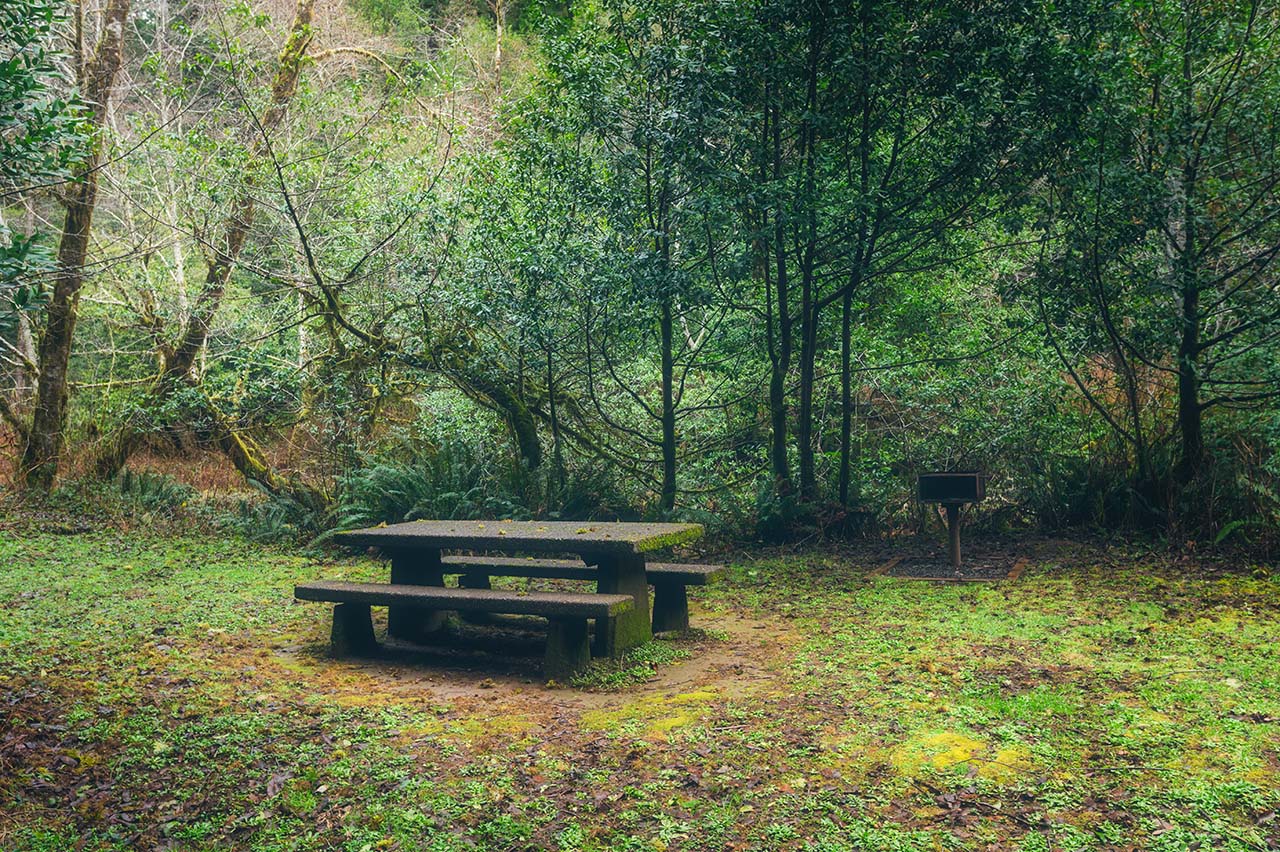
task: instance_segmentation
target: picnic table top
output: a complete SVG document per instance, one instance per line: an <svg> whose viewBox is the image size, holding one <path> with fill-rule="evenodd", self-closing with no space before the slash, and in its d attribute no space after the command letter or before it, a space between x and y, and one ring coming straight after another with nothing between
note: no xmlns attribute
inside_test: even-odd
<svg viewBox="0 0 1280 852"><path fill-rule="evenodd" d="M690 542L703 536L703 528L700 524L555 521L455 521L422 520L344 532L336 535L335 540L343 544L389 548L454 549L555 552L586 554L640 554Z"/></svg>

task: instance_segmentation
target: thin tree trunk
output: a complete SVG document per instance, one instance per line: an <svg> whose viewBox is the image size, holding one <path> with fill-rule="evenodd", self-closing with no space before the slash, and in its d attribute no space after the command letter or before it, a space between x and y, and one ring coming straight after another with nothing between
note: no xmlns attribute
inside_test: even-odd
<svg viewBox="0 0 1280 852"><path fill-rule="evenodd" d="M799 397L796 432L799 461L800 493L805 500L813 500L817 494L813 404L816 373L816 357L818 312L813 297L813 289L810 276L806 275L802 278L801 335Z"/></svg>
<svg viewBox="0 0 1280 852"><path fill-rule="evenodd" d="M852 389L851 348L852 304L853 288L849 287L844 293L842 307L841 370L841 397L842 409L839 484L839 500L842 505L848 506L850 501L852 419L853 408Z"/></svg>
<svg viewBox="0 0 1280 852"><path fill-rule="evenodd" d="M803 171L802 203L806 212L805 235L801 259L801 336L799 404L797 419L797 439L800 473L800 492L803 499L813 500L817 495L814 437L813 406L819 310L815 290L815 276L817 257L816 163L819 59L825 10L815 7L810 25L809 50L806 73L806 107L801 132Z"/></svg>
<svg viewBox="0 0 1280 852"><path fill-rule="evenodd" d="M674 510L676 495L676 416L674 396L673 318L670 295L663 298L660 315L662 391L662 438L663 476L661 494L661 508L666 511Z"/></svg>
<svg viewBox="0 0 1280 852"><path fill-rule="evenodd" d="M846 508L858 495L851 494L852 438L852 424L854 408L852 381L852 350L853 296L858 290L869 268L873 246L868 243L868 216L861 209L857 216L856 242L850 277L842 296L841 363L841 402L842 412L840 450L839 501ZM859 198L865 203L870 194L871 171L870 154L872 139L872 107L869 75L865 71L861 76L858 95L858 111L860 118L857 161L858 171ZM869 61L874 49L870 36L872 10L869 2L861 2L860 7L860 47L863 58Z"/></svg>
<svg viewBox="0 0 1280 852"><path fill-rule="evenodd" d="M770 389L771 449L770 453L775 492L779 496L789 494L794 490L789 463L788 440L788 419L786 383L790 371L793 352L793 332L783 218L779 209L774 212L773 259L775 266L774 307L777 317L777 339L776 354L771 363ZM766 143L772 146L772 175L775 185L781 179L782 165L782 150L780 124L777 106L771 106L766 109L765 131ZM767 295L768 289L767 269L770 259L765 257Z"/></svg>
<svg viewBox="0 0 1280 852"><path fill-rule="evenodd" d="M1184 259L1184 264L1181 298L1181 316L1182 324L1178 356L1178 421L1181 435L1180 454L1177 471L1179 481L1185 485L1194 478L1202 464L1204 452L1203 423L1203 410L1200 400L1200 382L1198 371L1200 319L1199 314L1200 291L1189 259ZM1187 235L1188 247L1191 238Z"/></svg>
<svg viewBox="0 0 1280 852"><path fill-rule="evenodd" d="M13 403L18 410L25 410L30 400L38 374L36 367L38 360L35 339L28 313L13 303L12 308L15 319L15 333L12 345L17 359L13 372ZM24 238L30 240L35 234L34 206L29 198L23 198L24 210L22 229ZM3 216L0 212L0 225L3 225ZM25 434L26 427L24 423L21 431Z"/></svg>
<svg viewBox="0 0 1280 852"><path fill-rule="evenodd" d="M16 369L14 388L16 400L20 406L25 405L34 386L35 378L30 365L38 364L38 356L31 324L26 311L18 310L17 315L15 346L23 362Z"/></svg>
<svg viewBox="0 0 1280 852"><path fill-rule="evenodd" d="M562 441L556 397L556 388L554 379L553 358L552 350L548 346L546 353L547 386L550 424L552 435L553 463L552 484L557 497L564 488L565 468L562 445Z"/></svg>
<svg viewBox="0 0 1280 852"><path fill-rule="evenodd" d="M79 85L90 106L90 126L96 134L83 172L66 199L66 217L58 251L53 293L46 309L46 326L39 348L40 368L34 412L18 472L20 486L47 491L53 488L62 454L68 401L68 375L80 296L85 280L85 265L98 190L98 171L102 164L104 146L101 136L122 57L124 25L129 13L129 0L110 0L103 13L102 35L89 62L81 67Z"/></svg>
<svg viewBox="0 0 1280 852"><path fill-rule="evenodd" d="M493 68L495 83L495 91L501 94L502 48L502 42L504 35L506 11L506 0L491 0L491 4L495 17L495 30Z"/></svg>
<svg viewBox="0 0 1280 852"><path fill-rule="evenodd" d="M1181 436L1180 455L1176 471L1179 482L1186 484L1195 477L1202 463L1204 448L1199 369L1200 343L1200 283L1198 279L1197 256L1199 248L1195 215L1195 194L1198 178L1194 150L1182 151L1184 159L1181 178L1183 242L1179 257L1180 311L1181 326L1178 355L1178 419ZM1182 138L1189 147L1196 134L1194 81L1190 45L1184 45L1182 67L1182 108L1184 112Z"/></svg>

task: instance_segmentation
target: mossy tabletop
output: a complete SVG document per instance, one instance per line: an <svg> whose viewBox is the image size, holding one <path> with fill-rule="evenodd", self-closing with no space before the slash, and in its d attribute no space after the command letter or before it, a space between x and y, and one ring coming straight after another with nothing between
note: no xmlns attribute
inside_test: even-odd
<svg viewBox="0 0 1280 852"><path fill-rule="evenodd" d="M421 520L405 523L350 531L336 535L334 540L347 545L419 549L424 548L578 553L588 555L648 553L695 541L703 535L702 525L682 523L585 522L567 521L475 521Z"/></svg>

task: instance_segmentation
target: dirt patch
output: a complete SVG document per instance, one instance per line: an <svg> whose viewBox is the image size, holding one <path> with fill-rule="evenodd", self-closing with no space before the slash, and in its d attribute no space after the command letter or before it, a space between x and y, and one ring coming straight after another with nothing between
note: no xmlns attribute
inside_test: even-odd
<svg viewBox="0 0 1280 852"><path fill-rule="evenodd" d="M944 559L933 557L912 557L894 560L885 573L891 577L958 582L981 581L996 581L1016 579L1016 573L1021 573L1022 560L1001 555L966 559L958 569L954 568Z"/></svg>
<svg viewBox="0 0 1280 852"><path fill-rule="evenodd" d="M540 672L541 636L537 631L467 627L442 646L425 648L395 643L385 644L378 658L359 660L329 659L325 646L315 643L284 646L271 651L271 662L296 678L301 674L318 694L329 693L336 702L363 705L386 703L453 705L462 702L504 706L524 714L573 710L611 709L655 695L707 691L724 698L734 698L770 687L788 653L801 639L790 624L745 617L736 613L693 610L693 621L707 636L688 644L689 658L658 669L648 681L620 692L595 692L547 686Z"/></svg>
<svg viewBox="0 0 1280 852"><path fill-rule="evenodd" d="M999 683L1008 694L1020 694L1043 686L1078 685L1087 679L1095 679L1095 673L1074 665L1062 664L1031 666L1015 661L1006 661L994 666L984 668L981 673L985 679Z"/></svg>

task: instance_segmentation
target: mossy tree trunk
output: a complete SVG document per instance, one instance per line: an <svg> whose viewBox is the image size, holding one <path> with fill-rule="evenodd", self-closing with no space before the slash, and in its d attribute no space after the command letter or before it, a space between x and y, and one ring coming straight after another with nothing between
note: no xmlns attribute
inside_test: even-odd
<svg viewBox="0 0 1280 852"><path fill-rule="evenodd" d="M94 138L82 172L65 199L66 215L58 250L53 292L46 309L46 323L39 347L39 375L31 424L25 431L26 442L18 468L18 482L23 487L49 491L55 482L64 446L64 432L68 403L68 374L80 298L86 278L85 268L93 217L97 202L99 173L103 165L104 145L101 137L123 54L124 28L130 9L130 0L109 0L102 19L102 32L90 61L77 64L77 83L89 107L89 125Z"/></svg>

